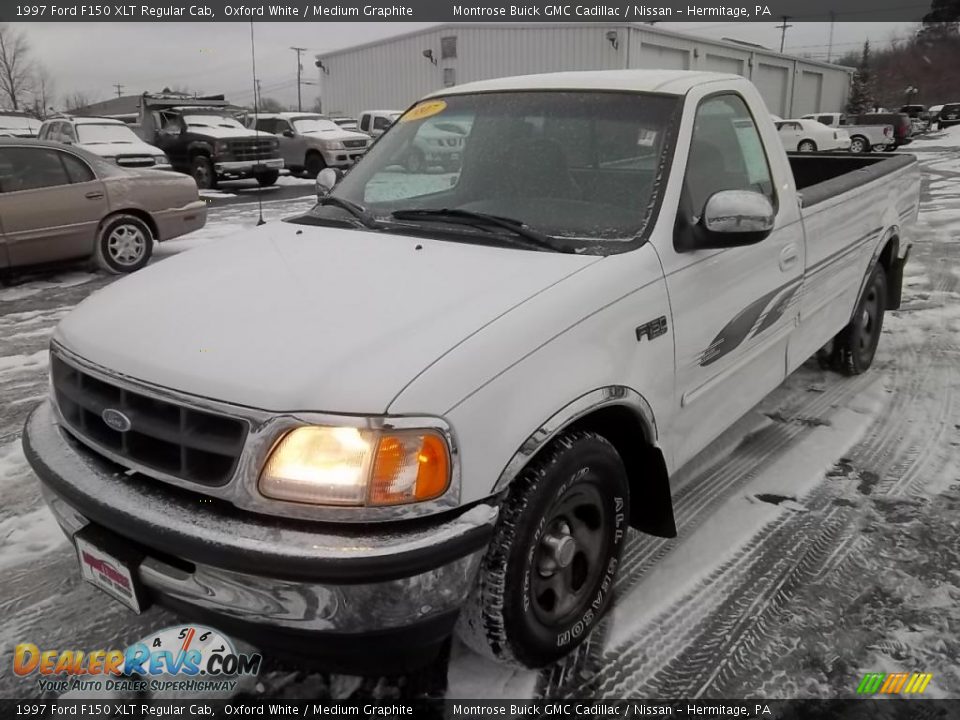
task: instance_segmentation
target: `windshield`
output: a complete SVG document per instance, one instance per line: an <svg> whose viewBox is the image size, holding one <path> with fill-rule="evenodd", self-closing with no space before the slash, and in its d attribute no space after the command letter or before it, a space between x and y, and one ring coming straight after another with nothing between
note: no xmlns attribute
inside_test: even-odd
<svg viewBox="0 0 960 720"><path fill-rule="evenodd" d="M238 129L245 130L244 126L236 119L228 116L208 115L185 115L184 120L188 127L227 128Z"/></svg>
<svg viewBox="0 0 960 720"><path fill-rule="evenodd" d="M295 129L299 134L308 133L337 131L341 130L336 123L328 119L317 117L305 117L303 118L297 118L292 120Z"/></svg>
<svg viewBox="0 0 960 720"><path fill-rule="evenodd" d="M7 115L0 115L0 131L9 131L15 134L27 134L36 135L39 130L40 125L40 121L25 116Z"/></svg>
<svg viewBox="0 0 960 720"><path fill-rule="evenodd" d="M87 143L121 143L130 144L143 142L128 126L121 124L96 124L78 123L76 127L78 135L78 142Z"/></svg>
<svg viewBox="0 0 960 720"><path fill-rule="evenodd" d="M365 208L370 218L387 221L399 210L458 210L510 218L583 252L602 254L626 249L645 229L662 185L662 173L678 98L650 94L611 92L526 91L452 96L423 102L404 114L332 191L334 196ZM318 206L311 213L326 215L341 212L328 206Z"/></svg>

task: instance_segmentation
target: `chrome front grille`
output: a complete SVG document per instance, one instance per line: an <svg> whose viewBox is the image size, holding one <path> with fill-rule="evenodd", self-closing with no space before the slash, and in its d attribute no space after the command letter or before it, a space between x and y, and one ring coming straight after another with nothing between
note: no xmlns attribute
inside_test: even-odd
<svg viewBox="0 0 960 720"><path fill-rule="evenodd" d="M345 148L361 148L366 147L367 143L366 139L359 139L355 140L344 140L343 143Z"/></svg>
<svg viewBox="0 0 960 720"><path fill-rule="evenodd" d="M239 161L256 160L263 160L278 157L273 149L273 140L267 139L234 139L228 141L231 159Z"/></svg>
<svg viewBox="0 0 960 720"><path fill-rule="evenodd" d="M119 155L117 158L117 164L123 167L132 167L136 168L143 167L153 167L155 164L155 157L148 155Z"/></svg>
<svg viewBox="0 0 960 720"><path fill-rule="evenodd" d="M51 354L51 378L56 401L64 421L74 433L110 454L111 458L119 461L128 460L133 467L144 467L185 481L213 487L226 485L232 477L241 454L248 426L241 420L200 410L158 398L105 381L66 362L55 354ZM113 420L110 425L104 420L105 414Z"/></svg>

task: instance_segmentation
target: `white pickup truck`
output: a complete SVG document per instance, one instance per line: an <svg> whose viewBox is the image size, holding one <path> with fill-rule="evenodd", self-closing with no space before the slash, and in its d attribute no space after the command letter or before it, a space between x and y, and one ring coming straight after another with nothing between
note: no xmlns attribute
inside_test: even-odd
<svg viewBox="0 0 960 720"><path fill-rule="evenodd" d="M839 373L864 373L875 355L885 310L899 305L909 229L918 213L919 173L914 157L787 155L757 89L739 75L639 70L551 74L484 81L443 90L414 105L308 213L167 259L90 297L59 324L51 344L51 396L28 419L22 441L52 512L80 549L83 576L138 612L153 600L271 649L330 658L340 669L423 663L456 629L473 648L505 661L541 667L577 647L609 607L628 528L671 538L676 532L669 478L817 351ZM409 172L401 162L428 120L442 118L467 127L459 173ZM318 178L328 190L332 169Z"/></svg>

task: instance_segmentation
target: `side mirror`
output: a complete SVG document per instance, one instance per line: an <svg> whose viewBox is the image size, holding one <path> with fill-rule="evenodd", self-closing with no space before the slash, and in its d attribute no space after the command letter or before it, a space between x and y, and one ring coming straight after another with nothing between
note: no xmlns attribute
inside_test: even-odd
<svg viewBox="0 0 960 720"><path fill-rule="evenodd" d="M768 236L774 228L776 213L769 199L761 193L745 190L726 190L715 193L708 198L695 231L697 248L726 248L750 245L760 242Z"/></svg>
<svg viewBox="0 0 960 720"><path fill-rule="evenodd" d="M337 169L328 167L321 170L317 176L316 181L316 190L317 198L321 199L328 195L333 188L342 177L342 173Z"/></svg>
<svg viewBox="0 0 960 720"><path fill-rule="evenodd" d="M293 130L289 129L287 129L282 132L283 137L291 138L295 137Z"/></svg>

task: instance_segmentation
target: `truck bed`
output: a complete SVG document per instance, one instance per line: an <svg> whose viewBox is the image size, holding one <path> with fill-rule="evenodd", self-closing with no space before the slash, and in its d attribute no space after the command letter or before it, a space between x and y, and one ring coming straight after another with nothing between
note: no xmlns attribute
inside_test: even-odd
<svg viewBox="0 0 960 720"><path fill-rule="evenodd" d="M914 155L898 154L880 156L872 155L834 155L803 153L787 153L801 200L801 207L809 207L861 186L909 165L915 161Z"/></svg>

